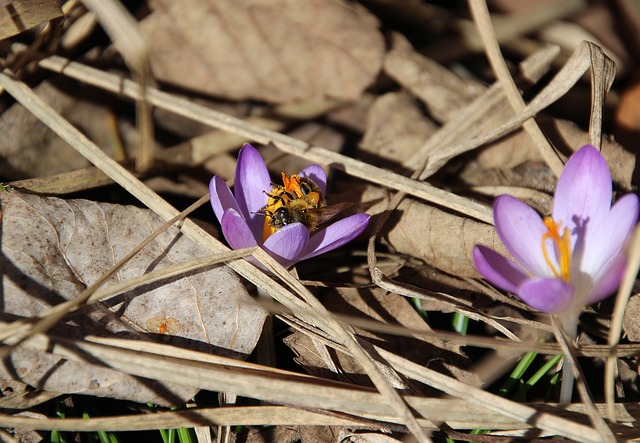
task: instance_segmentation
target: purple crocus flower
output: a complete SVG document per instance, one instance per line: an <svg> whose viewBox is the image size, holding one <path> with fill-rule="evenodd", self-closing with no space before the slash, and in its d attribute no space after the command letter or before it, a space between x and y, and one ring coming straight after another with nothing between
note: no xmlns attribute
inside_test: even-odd
<svg viewBox="0 0 640 443"><path fill-rule="evenodd" d="M259 246L286 268L298 262L322 254L342 246L362 233L367 226L370 216L364 213L355 214L335 222L316 232L310 233L308 228L300 222L291 223L282 227L263 240L265 216L261 211L268 202L268 194L272 189L272 183L266 166L258 151L251 145L245 144L239 152L234 180L235 185L233 194L221 177L215 175L209 183L210 199L215 214L220 223L224 237L232 248L237 249ZM326 173L320 165L310 165L299 173L300 178L307 178L316 183L324 196L326 189Z"/></svg>
<svg viewBox="0 0 640 443"><path fill-rule="evenodd" d="M499 196L493 204L496 231L517 264L485 246L475 245L473 252L474 261L480 274L497 287L515 294L530 306L543 312L555 314L569 312L577 313L583 306L600 301L614 292L619 285L626 266L625 244L636 224L638 216L638 197L634 194L623 195L612 207L612 180L606 161L594 146L586 145L577 151L568 161L559 179L556 190L552 216L543 219L528 205L508 195Z"/></svg>

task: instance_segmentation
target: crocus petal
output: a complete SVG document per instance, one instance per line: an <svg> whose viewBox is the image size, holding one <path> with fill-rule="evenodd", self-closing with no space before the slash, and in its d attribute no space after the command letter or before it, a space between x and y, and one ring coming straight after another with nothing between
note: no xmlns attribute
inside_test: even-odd
<svg viewBox="0 0 640 443"><path fill-rule="evenodd" d="M365 213L358 213L335 222L312 236L306 249L304 254L299 260L307 259L327 252L337 248L347 243L357 237L365 230L369 223L370 215Z"/></svg>
<svg viewBox="0 0 640 443"><path fill-rule="evenodd" d="M612 193L612 181L608 166L605 160L597 149L590 145L586 145L573 154L567 163L558 181L554 199L553 218L556 222L561 222L566 226L575 226L574 217L578 216L596 226L608 212L611 205Z"/></svg>
<svg viewBox="0 0 640 443"><path fill-rule="evenodd" d="M317 184L320 189L322 194L325 195L326 193L327 178L326 173L320 165L314 164L304 168L298 175L301 177L309 178L315 183Z"/></svg>
<svg viewBox="0 0 640 443"><path fill-rule="evenodd" d="M589 293L585 304L595 303L606 298L614 292L619 286L623 277L626 267L627 260L624 252L621 252L609 267L608 269L601 273L601 277L595 283L595 285Z"/></svg>
<svg viewBox="0 0 640 443"><path fill-rule="evenodd" d="M267 202L268 196L264 193L270 191L272 187L270 177L268 171L264 162L258 151L252 145L246 144L241 149L238 156L234 180L234 192L240 212L246 220L255 238L261 238L264 221L264 216L257 213Z"/></svg>
<svg viewBox="0 0 640 443"><path fill-rule="evenodd" d="M616 258L624 246L625 242L637 223L639 206L638 197L634 194L627 194L619 199L599 225L594 226L590 231L587 227L586 247L584 253L581 269L598 279L601 270L610 266L612 260Z"/></svg>
<svg viewBox="0 0 640 443"><path fill-rule="evenodd" d="M211 180L209 186L210 201L214 212L219 222L221 222L225 209L230 208L240 212L236 201L233 195L223 179L218 176L214 176Z"/></svg>
<svg viewBox="0 0 640 443"><path fill-rule="evenodd" d="M573 303L575 295L575 288L570 284L556 278L535 278L527 281L519 288L516 294L523 301L528 305L540 311L547 313L559 313L570 307Z"/></svg>
<svg viewBox="0 0 640 443"><path fill-rule="evenodd" d="M283 227L267 238L262 247L274 258L286 268L300 259L300 257L304 252L309 242L309 237L308 228L301 223L293 223Z"/></svg>
<svg viewBox="0 0 640 443"><path fill-rule="evenodd" d="M481 245L476 245L473 250L473 256L474 262L479 273L487 280L496 286L508 292L516 293L518 288L529 278L516 264L491 249Z"/></svg>
<svg viewBox="0 0 640 443"><path fill-rule="evenodd" d="M497 232L504 245L518 263L533 275L538 276L551 276L551 271L545 260L542 250L542 237L548 231L537 212L521 201L509 195L501 195L494 203L494 219Z"/></svg>
<svg viewBox="0 0 640 443"><path fill-rule="evenodd" d="M257 246L256 240L253 236L244 218L235 209L226 209L222 217L221 224L222 231L225 238L229 244L233 249L238 249Z"/></svg>

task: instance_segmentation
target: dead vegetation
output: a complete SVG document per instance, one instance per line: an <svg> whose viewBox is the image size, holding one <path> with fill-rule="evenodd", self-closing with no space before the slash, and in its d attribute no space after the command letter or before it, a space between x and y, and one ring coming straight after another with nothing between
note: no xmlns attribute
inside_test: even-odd
<svg viewBox="0 0 640 443"><path fill-rule="evenodd" d="M0 426L36 439L39 431L133 431L185 427L198 428L198 441L430 441L433 436L482 441L559 437L582 441L611 441L638 438L638 296L634 287L640 261L637 235L629 247L630 264L618 296L583 312L579 343L566 342L552 320L479 280L470 253L476 243L504 249L494 231L491 198L508 192L548 215L556 178L571 152L588 142L600 148L609 165L617 192L634 190L638 111L634 100L638 43L640 11L631 1L602 2L568 1L504 2L475 0L444 6L418 1L370 0L226 0L66 1L5 1L0 22L5 69L0 76L4 99L0 123L0 177L10 188L2 194L2 326L3 354ZM232 182L236 151L246 142L259 146L272 174L293 173L312 162L326 167L330 177L329 202L355 202L349 211L373 214L372 222L360 241L287 271L258 248L230 251L219 235L208 203L207 182L214 173ZM560 353L590 369L578 376L575 403L561 406L540 396L521 403L501 397L487 389L511 370L526 352L539 352L543 361ZM36 412L38 404L72 394L188 408L122 416L59 419ZM454 333L447 322L453 312L467 316L474 325L467 336ZM198 392L219 392L218 405L198 400ZM242 259L251 254L263 263L268 273ZM429 319L422 317L411 301L420 300ZM471 429L491 429L488 435L468 435ZM248 427L240 435L231 431L236 424ZM294 355L274 350L284 344Z"/></svg>

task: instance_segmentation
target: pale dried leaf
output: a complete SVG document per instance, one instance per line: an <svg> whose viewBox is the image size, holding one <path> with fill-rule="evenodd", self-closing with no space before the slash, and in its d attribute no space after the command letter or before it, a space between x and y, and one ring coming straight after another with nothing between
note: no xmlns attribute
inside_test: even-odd
<svg viewBox="0 0 640 443"><path fill-rule="evenodd" d="M371 384L363 369L353 357L341 351L331 349L322 341L300 332L296 332L287 337L283 341L296 355L294 361L304 368L309 374L328 379L334 379L354 384L371 386ZM378 369L382 372L387 380L397 389L407 389L406 385L396 372L384 365L377 364Z"/></svg>
<svg viewBox="0 0 640 443"><path fill-rule="evenodd" d="M471 254L474 244L482 244L504 253L508 254L497 236L493 226L472 220L466 217L460 217L413 199L405 199L382 229L381 236L396 252L414 256L434 267L460 277L478 277ZM372 186L352 186L351 193L362 196L362 202L355 210L360 211L364 210L375 215L385 211L390 200L389 193L382 189Z"/></svg>
<svg viewBox="0 0 640 443"><path fill-rule="evenodd" d="M166 0L153 0L151 4L152 12L140 25L149 38L152 67L157 78L182 87L231 99L256 99L280 103L321 96L349 99L358 98L364 89L374 81L381 67L384 50L384 41L378 29L377 19L357 3L340 0L317 0L302 2L287 0L223 0L215 2L196 0L177 2Z"/></svg>
<svg viewBox="0 0 640 443"><path fill-rule="evenodd" d="M23 0L8 2L5 0L0 8L0 40L13 36L40 24L57 18L62 16L63 12L57 0Z"/></svg>
<svg viewBox="0 0 640 443"><path fill-rule="evenodd" d="M523 164L533 162L541 162L542 158L532 141L524 132L519 131L480 151L478 162L482 169L512 169ZM612 139L604 137L602 141L601 151L607 162L611 171L613 181L624 189L630 189L632 176L635 168L635 155L626 150ZM575 150L589 142L589 135L573 123L565 120L547 118L540 121L540 125L557 147L562 149L568 156ZM513 185L522 185L522 183L509 183ZM530 186L539 189L545 189L538 186ZM474 180L473 184L481 184Z"/></svg>
<svg viewBox="0 0 640 443"><path fill-rule="evenodd" d="M328 114L326 120L330 123L337 126L360 134L365 132L369 111L374 102L377 98L377 96L372 94L365 94L356 101L351 102L334 110Z"/></svg>
<svg viewBox="0 0 640 443"><path fill-rule="evenodd" d="M560 21L550 24L539 31L540 38L547 42L556 44L563 48L566 52L573 51L584 41L589 41L600 46L607 55L615 62L617 70L623 75L628 69L628 59L624 53L613 51L595 35L576 23L564 21ZM608 17L603 16L599 18L599 26L606 27ZM619 42L615 39L609 39L608 43L614 44L620 50Z"/></svg>
<svg viewBox="0 0 640 443"><path fill-rule="evenodd" d="M407 162L420 149L437 128L422 112L419 103L407 93L400 92L381 95L371 108L368 117L366 131L360 144L361 155L372 164L385 165L389 168L401 166L410 170L414 169L416 165ZM373 156L370 160L366 157Z"/></svg>
<svg viewBox="0 0 640 443"><path fill-rule="evenodd" d="M484 87L468 79L462 79L438 63L423 56L414 50L400 34L394 34L394 48L386 55L384 63L384 72L424 102L429 110L433 118L437 119L441 122L445 122L452 118L455 112L465 106L482 93Z"/></svg>
<svg viewBox="0 0 640 443"><path fill-rule="evenodd" d="M337 437L346 431L346 428L334 426L299 426L300 438L300 443L321 443L342 441Z"/></svg>
<svg viewBox="0 0 640 443"><path fill-rule="evenodd" d="M140 403L150 402L161 405L180 405L197 393L198 389L167 382L159 382L155 380L143 379L118 371L95 365L70 361L50 354L17 347L6 360L6 364L0 367L0 378L4 380L18 378L25 383L47 391L58 391L130 400Z"/></svg>
<svg viewBox="0 0 640 443"><path fill-rule="evenodd" d="M625 311L623 321L623 329L628 339L633 342L640 342L640 295L636 294L629 299Z"/></svg>
<svg viewBox="0 0 640 443"><path fill-rule="evenodd" d="M336 296L330 294L325 302L332 307L333 312L370 320L402 326L415 331L432 332L429 327L410 304L406 298L389 294L380 288L364 289L342 288ZM446 343L440 340L423 336L417 337L390 335L360 330L357 334L363 338L386 348L394 349L412 360L429 367L441 369L467 382L476 383L478 378L463 369L469 362L457 346ZM305 368L309 373L327 378L334 378L338 380L369 384L361 367L353 358L338 349L330 350L328 342L311 333L296 332L283 340L297 354L296 362ZM379 367L397 389L408 389L419 393L421 388L401 379L394 371L379 362Z"/></svg>
<svg viewBox="0 0 640 443"><path fill-rule="evenodd" d="M297 139L306 141L312 145L317 145L322 146L333 152L339 152L344 148L346 137L343 133L328 125L318 122L309 121L298 126L288 134ZM283 155L281 151L273 146L265 146L261 151L262 156L269 169L278 177L279 173L283 171L288 174L296 173L305 167L313 163L302 157Z"/></svg>
<svg viewBox="0 0 640 443"><path fill-rule="evenodd" d="M89 162L73 150L67 143L57 136L37 118L20 104L16 103L0 115L0 133L4 134L0 139L0 154L3 160L0 164L0 174L4 177L13 180L28 177L36 177L64 172L88 166ZM109 123L112 119L111 111L100 103L91 100L91 96L85 93L83 99L79 99L76 94L61 86L52 82L44 82L34 89L39 96L53 107L58 113L66 118L91 138L111 157L120 157L113 140L121 135L125 146L133 146L134 133L130 124L123 121L118 123L119 127L110 129Z"/></svg>
<svg viewBox="0 0 640 443"><path fill-rule="evenodd" d="M300 441L300 434L297 426L275 426L267 428L266 427L252 428L248 429L247 435L241 435L242 439L237 438L234 442L251 443L270 443L274 442L291 443L296 443Z"/></svg>
<svg viewBox="0 0 640 443"><path fill-rule="evenodd" d="M405 297L387 293L382 288L364 289L342 288L336 296L329 296L326 302L332 306L332 310L349 315L377 320L381 322L400 326L416 331L433 332L429 326ZM441 370L469 383L473 383L477 381L476 377L468 372L463 368L470 363L458 345L425 336L417 337L403 337L379 334L375 334L371 336L374 342L379 344L385 342L384 347L394 349L414 361L429 367ZM359 335L368 336L362 333Z"/></svg>
<svg viewBox="0 0 640 443"><path fill-rule="evenodd" d="M357 433L353 433L353 431L349 431L351 432L341 434L341 437L339 441L347 441L351 443L400 443L403 441L390 436L379 433L367 432Z"/></svg>
<svg viewBox="0 0 640 443"><path fill-rule="evenodd" d="M85 200L62 200L12 192L2 194L2 255L0 267L3 271L4 306L2 317L5 321L37 315L51 306L76 296L95 281L118 260L163 223L159 217L147 209L90 202ZM253 305L238 277L225 267L216 267L133 290L99 304L86 307L74 314L71 320L54 328L53 333L67 335L100 335L154 339L188 348L234 356L247 355L251 353L259 337L265 313ZM12 353L13 365L30 369L22 380L29 384L60 392L84 392L130 399L141 402L149 401L150 391L134 378L109 370L93 371L78 363L61 364L59 359L37 352ZM111 281L122 281L171 265L207 255L207 251L172 228L163 233L125 265ZM193 394L193 389L177 393L183 399ZM167 403L161 398L154 398L154 402Z"/></svg>
<svg viewBox="0 0 640 443"><path fill-rule="evenodd" d="M142 96L136 99L136 117L138 133L138 142L135 146L135 167L137 172L145 172L152 166L154 159L154 137L153 132L152 109L145 97L145 87L151 83L151 68L149 60L149 49L136 20L123 4L117 0L83 0L84 5L90 10L95 13L98 20L111 39L114 45L123 56L124 60L132 71L133 77L142 87Z"/></svg>
<svg viewBox="0 0 640 443"><path fill-rule="evenodd" d="M35 389L28 385L14 380L3 380L0 384L0 409L13 409L18 410L27 409L52 399L60 395L60 393Z"/></svg>

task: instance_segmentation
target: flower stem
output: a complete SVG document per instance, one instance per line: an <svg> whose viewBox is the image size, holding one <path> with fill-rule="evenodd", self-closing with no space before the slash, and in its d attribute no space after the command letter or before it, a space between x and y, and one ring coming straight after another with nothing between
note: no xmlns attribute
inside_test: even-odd
<svg viewBox="0 0 640 443"><path fill-rule="evenodd" d="M562 373L562 379L559 400L559 404L571 404L574 382L573 366L565 357ZM562 317L562 325L564 332L568 335L570 339L575 340L577 337L577 330L579 313L574 314L572 313Z"/></svg>

